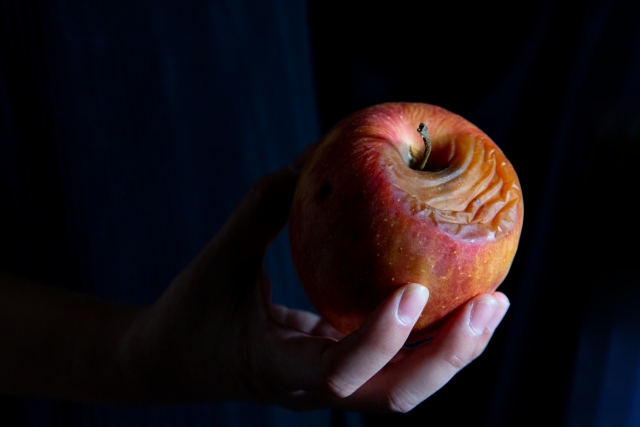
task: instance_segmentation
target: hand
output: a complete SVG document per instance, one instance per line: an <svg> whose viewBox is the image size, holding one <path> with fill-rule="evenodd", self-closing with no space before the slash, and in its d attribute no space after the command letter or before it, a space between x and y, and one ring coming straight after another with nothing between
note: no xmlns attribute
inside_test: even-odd
<svg viewBox="0 0 640 427"><path fill-rule="evenodd" d="M222 229L191 264L179 275L158 302L138 317L122 347L126 358L125 371L135 385L135 393L150 401L185 401L219 399L240 399L279 405L299 410L333 407L363 411L409 411L444 385L461 369L481 354L508 309L509 300L501 293L479 295L462 307L443 327L432 341L414 349L402 348L408 335L428 299L428 289L417 284L407 284L388 297L372 314L361 329L347 336L340 334L315 314L274 305L270 301L270 284L262 264L266 248L286 222L302 156L293 168L285 168L261 179L251 190Z"/></svg>

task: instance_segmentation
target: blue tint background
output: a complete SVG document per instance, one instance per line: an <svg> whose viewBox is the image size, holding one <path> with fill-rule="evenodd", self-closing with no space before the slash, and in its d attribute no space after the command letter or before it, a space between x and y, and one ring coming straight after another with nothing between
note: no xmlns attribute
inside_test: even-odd
<svg viewBox="0 0 640 427"><path fill-rule="evenodd" d="M432 2L410 7L390 3L380 7L327 2L270 2L208 1L180 2L34 1L2 0L0 6L0 269L41 282L132 303L151 303L223 223L254 180L286 164L346 114L373 103L398 100L436 103L469 118L496 141L517 169L525 197L525 228L511 273L501 288L513 300L511 309L486 352L438 393L407 415L365 415L328 411L299 414L277 408L238 403L152 408L120 408L0 396L0 425L111 425L368 425L372 426L441 424L460 425L640 426L640 300L637 275L638 233L634 203L638 193L637 163L640 140L640 3L620 0L592 0L579 5L553 1L498 6ZM285 231L268 252L267 263L278 303L311 309L291 266Z"/></svg>

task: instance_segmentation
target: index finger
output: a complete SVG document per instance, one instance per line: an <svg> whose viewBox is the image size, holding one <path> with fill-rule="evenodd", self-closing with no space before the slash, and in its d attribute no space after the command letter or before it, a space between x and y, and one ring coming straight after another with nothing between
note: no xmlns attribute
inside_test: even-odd
<svg viewBox="0 0 640 427"><path fill-rule="evenodd" d="M325 349L321 356L320 369L316 376L316 381L320 391L339 398L347 397L353 393L382 369L398 352L404 344L416 321L426 304L429 294L428 289L418 284L408 284L395 292L377 307L360 329Z"/></svg>
<svg viewBox="0 0 640 427"><path fill-rule="evenodd" d="M352 396L344 405L366 410L374 409L395 412L407 412L438 390L466 365L479 356L487 345L495 329L507 311L509 304L508 299L501 292L493 295L483 294L475 297L457 311L455 315L447 321L431 342L413 350L398 363L388 365L383 371Z"/></svg>

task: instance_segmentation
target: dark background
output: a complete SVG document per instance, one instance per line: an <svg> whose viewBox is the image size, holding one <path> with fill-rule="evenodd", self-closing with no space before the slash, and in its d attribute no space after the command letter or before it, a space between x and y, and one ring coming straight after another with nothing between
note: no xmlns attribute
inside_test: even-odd
<svg viewBox="0 0 640 427"><path fill-rule="evenodd" d="M636 218L638 146L640 142L640 3L605 0L576 3L551 1L502 6L432 2L410 7L392 3L379 7L329 2L272 2L268 4L204 1L186 5L140 1L131 7L107 2L2 2L0 77L0 192L3 196L0 268L38 281L129 302L150 303L218 228L255 178L286 163L344 116L362 107L384 101L418 101L438 104L469 119L493 138L514 165L524 190L525 212L523 235L511 272L500 289L511 298L512 307L485 353L441 390L407 415L358 415L339 411L301 414L246 404L203 405L174 408L121 408L3 397L0 416L10 425L371 425L461 425L640 426L640 325L637 268L639 233ZM278 302L309 308L290 265L285 235L274 244L267 261Z"/></svg>

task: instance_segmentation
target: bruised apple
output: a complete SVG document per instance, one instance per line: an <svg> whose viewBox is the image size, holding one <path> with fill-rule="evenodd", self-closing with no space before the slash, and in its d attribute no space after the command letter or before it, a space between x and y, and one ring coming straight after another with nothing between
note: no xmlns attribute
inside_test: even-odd
<svg viewBox="0 0 640 427"><path fill-rule="evenodd" d="M290 214L290 243L294 265L310 300L324 319L341 332L349 333L357 329L378 304L396 289L410 282L422 284L430 290L429 300L407 342L415 342L431 337L454 310L477 294L494 291L506 277L517 249L523 218L523 205L521 189L515 170L502 152L488 136L462 117L437 106L418 103L388 103L370 107L353 114L339 123L326 134L306 163L298 181Z"/></svg>

